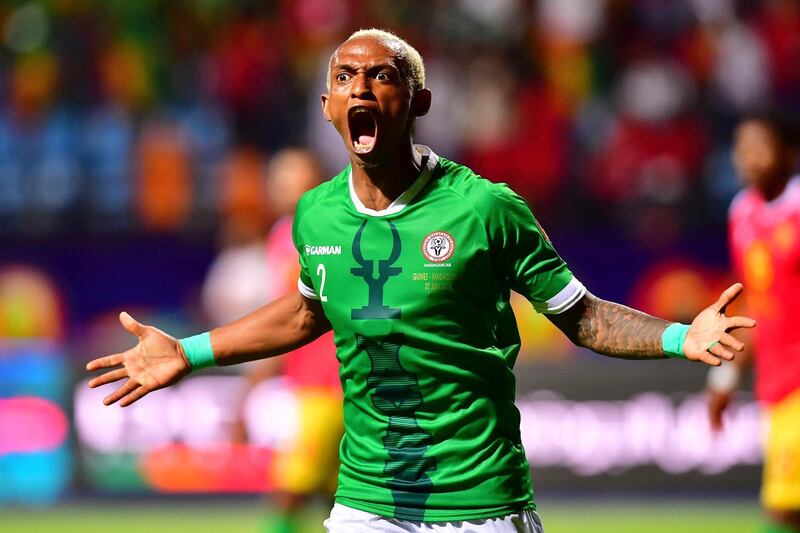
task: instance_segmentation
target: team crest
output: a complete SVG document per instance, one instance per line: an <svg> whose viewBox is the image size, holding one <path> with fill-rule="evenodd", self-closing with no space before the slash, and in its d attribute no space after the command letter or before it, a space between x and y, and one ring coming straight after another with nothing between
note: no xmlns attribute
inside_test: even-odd
<svg viewBox="0 0 800 533"><path fill-rule="evenodd" d="M452 236L446 232L438 231L429 234L425 238L422 245L422 251L424 255L429 261L439 263L447 260L452 257L455 247L455 242Z"/></svg>

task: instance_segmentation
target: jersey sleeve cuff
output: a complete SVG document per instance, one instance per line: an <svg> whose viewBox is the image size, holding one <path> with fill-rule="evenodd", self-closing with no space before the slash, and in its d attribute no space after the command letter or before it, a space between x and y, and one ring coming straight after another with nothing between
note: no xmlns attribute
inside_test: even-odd
<svg viewBox="0 0 800 533"><path fill-rule="evenodd" d="M298 278L298 284L297 282L299 292L305 297L311 299L316 300L320 299L314 289L309 287L303 282L301 278Z"/></svg>
<svg viewBox="0 0 800 533"><path fill-rule="evenodd" d="M573 277L568 284L554 296L549 299L545 302L533 302L534 308L541 313L548 314L560 314L566 311L575 305L586 293L586 288L577 278Z"/></svg>

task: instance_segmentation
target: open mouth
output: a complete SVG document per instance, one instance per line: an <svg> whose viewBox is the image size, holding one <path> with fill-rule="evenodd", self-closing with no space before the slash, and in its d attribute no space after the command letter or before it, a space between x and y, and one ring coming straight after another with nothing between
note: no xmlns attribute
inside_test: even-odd
<svg viewBox="0 0 800 533"><path fill-rule="evenodd" d="M375 145L377 134L377 123L371 112L366 107L356 107L350 110L348 117L349 129L354 151L360 154L365 154L371 152Z"/></svg>

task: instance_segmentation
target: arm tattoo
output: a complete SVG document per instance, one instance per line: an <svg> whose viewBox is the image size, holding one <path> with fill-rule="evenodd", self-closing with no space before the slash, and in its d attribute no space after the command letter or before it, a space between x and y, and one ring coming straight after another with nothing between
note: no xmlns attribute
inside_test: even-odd
<svg viewBox="0 0 800 533"><path fill-rule="evenodd" d="M653 359L664 358L661 339L664 329L671 323L617 303L602 300L588 293L581 301L564 313L557 315L547 315L549 319L577 345L588 348L598 353L608 356L629 359Z"/></svg>

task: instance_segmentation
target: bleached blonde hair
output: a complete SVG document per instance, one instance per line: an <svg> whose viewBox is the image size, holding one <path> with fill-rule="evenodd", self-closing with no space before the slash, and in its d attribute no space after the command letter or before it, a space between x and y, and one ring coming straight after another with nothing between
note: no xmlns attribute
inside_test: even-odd
<svg viewBox="0 0 800 533"><path fill-rule="evenodd" d="M378 39L386 46L393 50L397 58L401 60L398 66L404 79L407 83L412 94L425 87L425 71L423 59L419 52L404 39L389 31L376 28L356 30L333 52L328 62L328 67L326 79L327 88L330 92L331 80L331 67L334 59L340 47L344 44L353 39L366 37Z"/></svg>

